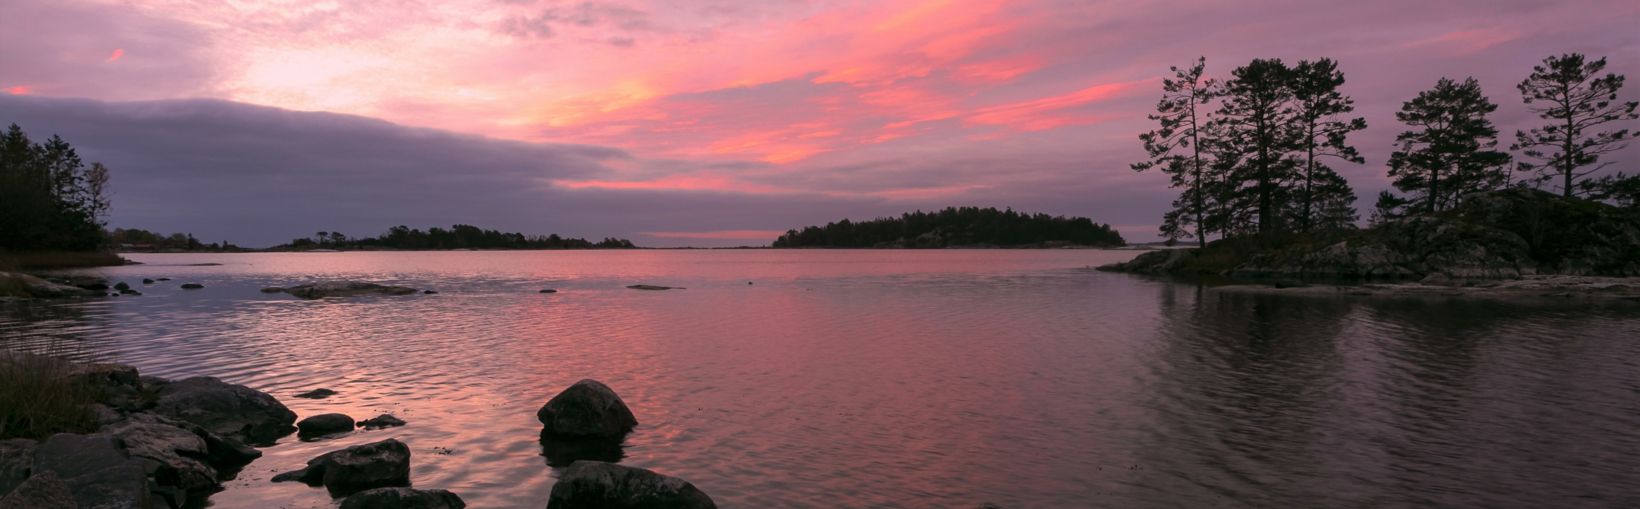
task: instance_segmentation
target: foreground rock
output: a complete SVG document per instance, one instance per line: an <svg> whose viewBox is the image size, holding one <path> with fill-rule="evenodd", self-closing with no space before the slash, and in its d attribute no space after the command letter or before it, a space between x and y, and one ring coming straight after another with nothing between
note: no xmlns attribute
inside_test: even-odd
<svg viewBox="0 0 1640 509"><path fill-rule="evenodd" d="M318 299L330 297L347 297L369 295L408 295L417 293L416 289L407 287L386 285L365 282L347 281L328 281L318 283L282 288L284 292L302 299ZM273 290L272 287L263 291Z"/></svg>
<svg viewBox="0 0 1640 509"><path fill-rule="evenodd" d="M29 298L50 298L89 297L102 295L101 291L92 290L49 281L25 274L6 272L0 272L0 297Z"/></svg>
<svg viewBox="0 0 1640 509"><path fill-rule="evenodd" d="M329 413L307 417L297 423L299 435L305 438L309 438L326 435L350 432L355 428L355 422L353 418L344 414L336 413Z"/></svg>
<svg viewBox="0 0 1640 509"><path fill-rule="evenodd" d="M195 377L166 384L158 390L152 412L197 425L217 435L236 439L251 444L269 444L295 430L296 415L272 396L243 386L226 383L211 377Z"/></svg>
<svg viewBox="0 0 1640 509"><path fill-rule="evenodd" d="M544 426L543 435L570 438L589 438L620 439L631 431L638 423L630 410L612 389L596 380L584 379L574 384L554 397L538 411L538 419Z"/></svg>
<svg viewBox="0 0 1640 509"><path fill-rule="evenodd" d="M52 471L46 471L30 478L8 494L0 496L0 509L77 509L78 507L68 485Z"/></svg>
<svg viewBox="0 0 1640 509"><path fill-rule="evenodd" d="M547 505L548 509L638 509L661 508L692 509L715 509L715 504L709 497L687 481L663 475L644 469L597 461L579 461L567 468L552 489Z"/></svg>
<svg viewBox="0 0 1640 509"><path fill-rule="evenodd" d="M405 444L394 439L355 446L325 454L307 461L307 468L281 474L272 478L274 482L298 481L313 486L325 486L332 496L339 497L375 488L409 486L410 450Z"/></svg>
<svg viewBox="0 0 1640 509"><path fill-rule="evenodd" d="M77 506L86 508L135 509L153 507L147 477L141 464L131 458L124 446L117 438L107 435L56 434L41 442L35 453L33 476L48 471L58 476L68 488Z"/></svg>
<svg viewBox="0 0 1640 509"><path fill-rule="evenodd" d="M1398 219L1361 231L1312 235L1276 240L1238 239L1216 242L1203 249L1162 250L1143 254L1128 262L1103 266L1101 270L1154 274L1208 274L1243 279L1381 280L1414 281L1433 276L1455 279L1510 279L1538 275L1640 277L1640 211L1528 189L1511 189L1467 195L1461 205L1443 213Z"/></svg>
<svg viewBox="0 0 1640 509"><path fill-rule="evenodd" d="M340 509L462 509L466 507L464 502L455 494L445 490L418 490L402 487L390 487L367 490L348 496L340 505Z"/></svg>

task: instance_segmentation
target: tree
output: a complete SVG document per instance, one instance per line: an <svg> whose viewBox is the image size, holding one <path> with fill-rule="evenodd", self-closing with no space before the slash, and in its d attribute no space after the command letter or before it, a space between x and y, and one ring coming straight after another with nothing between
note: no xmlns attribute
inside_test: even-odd
<svg viewBox="0 0 1640 509"><path fill-rule="evenodd" d="M1345 141L1349 133L1365 129L1367 125L1364 118L1343 119L1338 116L1354 111L1353 100L1338 90L1346 80L1332 59L1323 58L1313 62L1301 61L1291 71L1294 115L1299 132L1299 147L1302 151L1303 185L1296 219L1300 230L1307 230L1316 225L1336 227L1352 224L1356 215L1353 209L1354 194L1344 179L1330 168L1318 162L1319 158L1331 157L1357 164L1365 163L1357 150Z"/></svg>
<svg viewBox="0 0 1640 509"><path fill-rule="evenodd" d="M1524 131L1517 131L1512 150L1519 150L1527 160L1518 164L1520 171L1536 171L1540 183L1560 177L1563 196L1571 197L1578 192L1576 181L1602 169L1612 162L1600 162L1601 156L1621 150L1635 134L1627 129L1597 131L1598 127L1614 122L1640 118L1636 111L1639 101L1621 102L1616 98L1625 81L1625 76L1611 73L1598 75L1606 66L1606 59L1588 60L1581 54L1572 53L1548 58L1517 86L1531 110L1550 123Z"/></svg>
<svg viewBox="0 0 1640 509"><path fill-rule="evenodd" d="M41 143L32 142L19 125L11 124L0 138L0 250L54 250L81 251L98 249L106 243L102 228L109 206L107 191L110 176L107 167L94 163L88 168L71 145L56 135Z"/></svg>
<svg viewBox="0 0 1640 509"><path fill-rule="evenodd" d="M1174 211L1164 215L1163 234L1170 239L1195 236L1199 246L1206 246L1208 197L1206 191L1209 181L1202 155L1202 132L1208 120L1204 107L1218 95L1218 83L1211 79L1204 79L1205 57L1199 57L1195 64L1186 69L1170 67L1175 77L1163 80L1163 96L1158 102L1156 114L1149 115L1149 119L1159 122L1159 128L1139 136L1150 159L1130 166L1134 171L1143 171L1158 167L1171 177L1171 187L1182 188L1181 197L1174 204ZM1191 225L1195 227L1193 235L1186 227Z"/></svg>
<svg viewBox="0 0 1640 509"><path fill-rule="evenodd" d="M1421 194L1411 200L1413 206L1432 213L1457 204L1463 194L1501 187L1507 183L1509 154L1495 150L1497 130L1486 116L1497 109L1483 94L1477 81L1470 77L1460 84L1442 77L1433 89L1421 92L1412 101L1405 102L1395 118L1413 128L1397 136L1398 150L1391 154L1389 173L1396 188L1404 192Z"/></svg>
<svg viewBox="0 0 1640 509"><path fill-rule="evenodd" d="M1289 84L1293 71L1278 59L1257 59L1232 71L1232 78L1224 84L1224 99L1217 113L1217 122L1223 126L1226 146L1242 152L1236 158L1239 162L1231 177L1233 186L1228 191L1245 196L1231 198L1249 199L1256 212L1258 233L1267 233L1280 229L1280 210L1285 198L1285 188L1293 176L1294 164L1283 156L1297 145L1299 132L1293 126L1292 89Z"/></svg>

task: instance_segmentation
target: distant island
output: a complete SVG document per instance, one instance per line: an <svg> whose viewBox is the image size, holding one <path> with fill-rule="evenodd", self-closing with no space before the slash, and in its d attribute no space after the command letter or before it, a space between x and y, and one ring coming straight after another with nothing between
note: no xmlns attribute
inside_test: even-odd
<svg viewBox="0 0 1640 509"><path fill-rule="evenodd" d="M637 247L628 239L608 238L595 242L580 238L568 238L553 234L543 236L484 229L471 225L457 224L448 229L433 227L425 231L397 225L377 237L349 237L339 232L321 231L314 236L294 239L288 243L268 249L274 251L297 251L321 249L346 250L445 250L468 249L631 249Z"/></svg>
<svg viewBox="0 0 1640 509"><path fill-rule="evenodd" d="M798 230L789 230L773 242L774 248L939 248L962 247L1047 248L1058 247L1116 247L1125 245L1124 239L1107 224L1094 223L1090 218L1026 214L1007 209L968 207L950 207L934 212L917 211L891 217L855 222L846 219L821 226L811 226Z"/></svg>

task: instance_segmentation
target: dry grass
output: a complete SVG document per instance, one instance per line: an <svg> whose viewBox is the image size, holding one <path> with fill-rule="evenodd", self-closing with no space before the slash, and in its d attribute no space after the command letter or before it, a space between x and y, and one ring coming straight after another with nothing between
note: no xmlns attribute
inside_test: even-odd
<svg viewBox="0 0 1640 509"><path fill-rule="evenodd" d="M131 262L112 252L94 251L96 252L0 252L0 271L16 271L92 267L125 265Z"/></svg>
<svg viewBox="0 0 1640 509"><path fill-rule="evenodd" d="M90 406L95 400L95 389L76 374L74 364L59 357L0 350L0 439L25 438L40 439L55 433L68 432L89 432L95 428L95 417Z"/></svg>

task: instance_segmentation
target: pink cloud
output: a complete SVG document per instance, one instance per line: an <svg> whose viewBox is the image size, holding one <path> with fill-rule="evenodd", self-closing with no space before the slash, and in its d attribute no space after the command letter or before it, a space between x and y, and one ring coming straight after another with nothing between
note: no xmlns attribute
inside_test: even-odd
<svg viewBox="0 0 1640 509"><path fill-rule="evenodd" d="M24 85L15 85L17 86L12 86L5 89L6 92L12 95L27 95L32 93L33 91L32 87Z"/></svg>
<svg viewBox="0 0 1640 509"><path fill-rule="evenodd" d="M116 48L106 59L104 62L107 63L111 63L116 61L122 58L125 54L125 50L122 48Z"/></svg>

